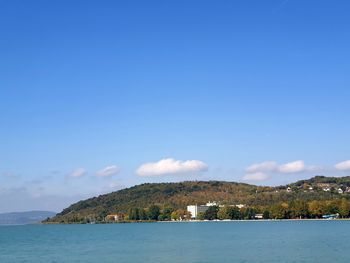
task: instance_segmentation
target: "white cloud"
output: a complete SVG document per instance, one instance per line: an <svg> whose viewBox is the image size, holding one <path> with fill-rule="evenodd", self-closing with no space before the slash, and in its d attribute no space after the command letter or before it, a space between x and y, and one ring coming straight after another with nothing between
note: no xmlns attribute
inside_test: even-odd
<svg viewBox="0 0 350 263"><path fill-rule="evenodd" d="M339 163L335 165L335 168L338 170L350 170L350 160L346 160L348 161L344 161Z"/></svg>
<svg viewBox="0 0 350 263"><path fill-rule="evenodd" d="M118 166L114 165L109 165L111 166L108 166L100 170L96 173L97 176L102 177L109 177L119 173L120 170Z"/></svg>
<svg viewBox="0 0 350 263"><path fill-rule="evenodd" d="M301 172L307 170L307 168L304 162L305 161L299 160L298 161L290 162L279 166L278 170L282 173L296 173Z"/></svg>
<svg viewBox="0 0 350 263"><path fill-rule="evenodd" d="M78 178L84 176L86 174L86 170L83 168L78 168L76 169L69 174L70 177Z"/></svg>
<svg viewBox="0 0 350 263"><path fill-rule="evenodd" d="M250 173L267 172L276 170L277 168L278 167L276 162L272 161L265 161L265 162L254 164L253 164L246 168L246 170L249 174Z"/></svg>
<svg viewBox="0 0 350 263"><path fill-rule="evenodd" d="M266 174L262 172L255 172L257 173L252 173L246 174L243 178L243 180L250 181L264 181L270 178L269 177L267 174Z"/></svg>
<svg viewBox="0 0 350 263"><path fill-rule="evenodd" d="M271 175L280 174L287 174L298 173L307 171L311 172L324 170L324 168L320 166L310 165L306 165L303 160L301 160L290 162L283 164L279 165L276 161L267 161L260 163L252 164L246 168L246 174L243 178L244 180L257 181L261 181L269 179ZM349 163L349 170L350 168L350 161Z"/></svg>
<svg viewBox="0 0 350 263"><path fill-rule="evenodd" d="M186 160L188 161L175 160L171 158L163 159L157 162L151 163L146 163L142 165L137 169L136 173L140 176L157 176L171 174L183 174L192 172L196 172L205 171L208 169L208 165L201 161L197 160Z"/></svg>

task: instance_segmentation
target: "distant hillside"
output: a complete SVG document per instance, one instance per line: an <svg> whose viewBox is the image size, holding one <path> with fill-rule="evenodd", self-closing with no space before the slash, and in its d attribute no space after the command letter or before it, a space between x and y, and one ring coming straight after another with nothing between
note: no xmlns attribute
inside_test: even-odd
<svg viewBox="0 0 350 263"><path fill-rule="evenodd" d="M152 205L156 205L161 208L170 207L175 210L178 209L185 209L187 205L194 204L203 204L209 201L216 201L222 204L244 204L248 206L267 206L283 202L287 202L293 200L302 200L306 201L319 200L330 200L344 198L350 199L350 177L335 178L331 177L317 176L308 180L304 180L284 186L272 187L267 187L251 185L242 183L219 181L192 181L176 183L152 183L140 185L81 201L78 202L65 209L48 221L51 222L76 222L83 221L84 218L93 218L96 220L102 220L106 215L121 212L126 212L133 208L146 208Z"/></svg>
<svg viewBox="0 0 350 263"><path fill-rule="evenodd" d="M0 215L0 225L19 224L30 224L39 223L45 219L49 217L55 216L56 212L44 211L29 211L27 212L22 212L2 213Z"/></svg>

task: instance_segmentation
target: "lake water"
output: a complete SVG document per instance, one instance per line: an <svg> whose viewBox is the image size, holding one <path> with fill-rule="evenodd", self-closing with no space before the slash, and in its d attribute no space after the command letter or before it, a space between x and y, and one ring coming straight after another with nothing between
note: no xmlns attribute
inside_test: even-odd
<svg viewBox="0 0 350 263"><path fill-rule="evenodd" d="M182 262L190 263L223 262L328 262L350 262L350 221L273 221L269 222L209 222L187 223L156 223L89 225L36 225L14 226L0 226L0 263L15 262L116 262L120 263L157 262L177 263Z"/></svg>

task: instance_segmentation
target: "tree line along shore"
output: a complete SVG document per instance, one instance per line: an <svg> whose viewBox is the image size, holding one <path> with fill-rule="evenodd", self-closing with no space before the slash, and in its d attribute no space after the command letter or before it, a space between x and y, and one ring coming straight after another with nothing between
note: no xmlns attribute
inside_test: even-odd
<svg viewBox="0 0 350 263"><path fill-rule="evenodd" d="M318 200L307 202L303 200L295 200L288 202L282 202L269 206L240 207L227 205L221 206L215 205L211 206L204 212L200 212L195 219L196 221L207 220L236 220L285 219L322 219L326 215L336 215L340 218L349 218L350 214L350 201L344 198L341 199L316 201ZM194 220L190 212L185 209L175 209L171 207L161 207L156 205L152 205L147 208L131 208L126 212L120 212L99 217L92 216L83 216L75 215L68 219L57 223L103 223L126 222L144 222L167 221L187 221ZM43 223L50 223L50 219L46 219Z"/></svg>

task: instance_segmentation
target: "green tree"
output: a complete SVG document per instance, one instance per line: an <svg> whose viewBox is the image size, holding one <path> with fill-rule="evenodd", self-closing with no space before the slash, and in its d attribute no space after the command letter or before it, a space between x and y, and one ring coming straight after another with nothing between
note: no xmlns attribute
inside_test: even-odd
<svg viewBox="0 0 350 263"><path fill-rule="evenodd" d="M140 208L139 211L139 220L147 220L148 218L146 211L142 208Z"/></svg>
<svg viewBox="0 0 350 263"><path fill-rule="evenodd" d="M158 218L160 214L160 209L159 207L155 205L151 205L148 210L148 218L151 220L158 220Z"/></svg>
<svg viewBox="0 0 350 263"><path fill-rule="evenodd" d="M165 207L161 212L160 217L159 215L159 219L163 221L167 221L171 220L171 215L173 211L173 208L169 207Z"/></svg>
<svg viewBox="0 0 350 263"><path fill-rule="evenodd" d="M228 206L227 212L229 219L234 220L236 220L241 219L242 215L239 208L235 206L230 206L229 208Z"/></svg>
<svg viewBox="0 0 350 263"><path fill-rule="evenodd" d="M104 221L106 216L108 215L108 212L105 210L101 211L98 215L98 221ZM76 218L75 219L76 221Z"/></svg>
<svg viewBox="0 0 350 263"><path fill-rule="evenodd" d="M350 205L349 201L348 201L344 198L342 198L339 205L339 213L342 218L348 217L350 212Z"/></svg>
<svg viewBox="0 0 350 263"><path fill-rule="evenodd" d="M174 220L179 220L179 213L178 215L177 211L173 211L171 214L171 219Z"/></svg>
<svg viewBox="0 0 350 263"><path fill-rule="evenodd" d="M130 220L140 220L139 209L140 208L130 208L128 214L129 221Z"/></svg>
<svg viewBox="0 0 350 263"><path fill-rule="evenodd" d="M292 200L290 204L291 217L294 218L307 218L309 215L309 210L307 202L302 200Z"/></svg>
<svg viewBox="0 0 350 263"><path fill-rule="evenodd" d="M268 210L264 210L263 214L263 218L266 219L270 219L270 212Z"/></svg>
<svg viewBox="0 0 350 263"><path fill-rule="evenodd" d="M217 212L217 217L222 220L227 219L229 219L229 216L228 211L229 207L227 206L223 206L225 207L220 207L218 213Z"/></svg>
<svg viewBox="0 0 350 263"><path fill-rule="evenodd" d="M219 209L219 207L217 206L210 206L206 211L204 214L204 218L208 220L211 220L218 219L218 214L217 216Z"/></svg>
<svg viewBox="0 0 350 263"><path fill-rule="evenodd" d="M321 202L321 201L314 200L308 203L308 207L311 217L316 218L321 218L324 213L324 207Z"/></svg>
<svg viewBox="0 0 350 263"><path fill-rule="evenodd" d="M249 207L245 209L243 214L243 218L246 219L254 219L255 217L256 212L254 212L256 211L252 208Z"/></svg>
<svg viewBox="0 0 350 263"><path fill-rule="evenodd" d="M289 219L290 217L290 212L288 203L283 202L272 206L271 209L271 217L275 219Z"/></svg>
<svg viewBox="0 0 350 263"><path fill-rule="evenodd" d="M199 220L204 220L205 218L205 213L201 212L200 211L197 215L196 219Z"/></svg>

